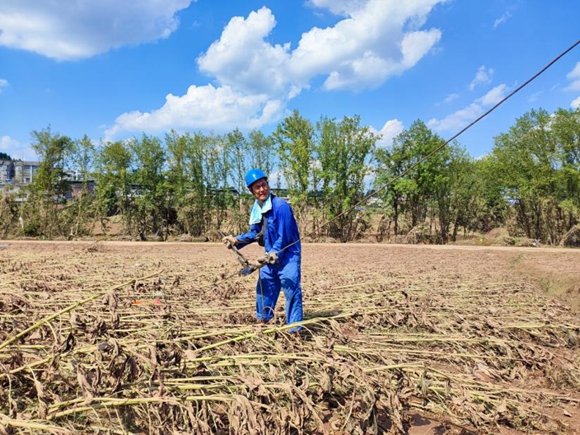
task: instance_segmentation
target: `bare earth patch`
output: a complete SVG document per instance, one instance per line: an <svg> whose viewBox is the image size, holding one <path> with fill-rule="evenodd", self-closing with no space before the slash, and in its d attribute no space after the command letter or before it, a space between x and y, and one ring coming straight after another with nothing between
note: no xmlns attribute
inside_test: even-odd
<svg viewBox="0 0 580 435"><path fill-rule="evenodd" d="M282 294L273 323L261 326L253 321L257 273L248 277L236 276L240 267L231 253L219 244L131 242L51 242L9 241L0 243L0 433L99 433L204 434L285 433L371 434L375 433L442 434L580 434L580 320L578 305L580 270L580 251L567 249L415 246L365 244L303 244L304 331L297 337L286 332ZM241 251L249 257L260 255L257 245Z"/></svg>

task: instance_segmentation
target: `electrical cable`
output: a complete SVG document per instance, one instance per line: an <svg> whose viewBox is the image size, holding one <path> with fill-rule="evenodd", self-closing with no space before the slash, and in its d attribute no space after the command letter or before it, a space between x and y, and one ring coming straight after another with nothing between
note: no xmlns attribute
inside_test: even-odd
<svg viewBox="0 0 580 435"><path fill-rule="evenodd" d="M569 52L580 44L580 39L579 39L547 64L535 74L515 89L492 107L439 146L423 157L400 174L390 180L382 186L372 192L364 197L358 202L346 210L321 225L317 230L313 231L280 249L281 252L298 243L306 237L312 237L323 228L327 226L339 218L351 212L351 211L365 203L379 192L385 189L396 181L404 176L425 162L470 128L493 112L501 105L533 81ZM237 275L233 274L224 278L221 282L226 281Z"/></svg>
<svg viewBox="0 0 580 435"><path fill-rule="evenodd" d="M283 247L280 251L283 251L288 248L299 242L305 237L311 237L325 227L339 218L349 213L358 207L365 203L379 192L385 189L420 165L428 160L434 155L441 150L471 127L486 117L514 95L538 77L565 55L580 44L580 39L579 39L556 57L530 78L515 89L491 108L466 126L442 144L426 155L414 164L379 188L364 197L358 202L346 210L324 223L316 230Z"/></svg>

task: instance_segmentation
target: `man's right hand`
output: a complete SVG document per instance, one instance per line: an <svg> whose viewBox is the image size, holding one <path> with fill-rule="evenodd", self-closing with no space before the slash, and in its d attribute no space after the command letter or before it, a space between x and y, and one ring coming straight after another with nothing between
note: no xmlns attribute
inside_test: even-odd
<svg viewBox="0 0 580 435"><path fill-rule="evenodd" d="M232 249L234 245L238 242L235 236L231 235L229 235L222 238L222 243L224 243L228 249Z"/></svg>

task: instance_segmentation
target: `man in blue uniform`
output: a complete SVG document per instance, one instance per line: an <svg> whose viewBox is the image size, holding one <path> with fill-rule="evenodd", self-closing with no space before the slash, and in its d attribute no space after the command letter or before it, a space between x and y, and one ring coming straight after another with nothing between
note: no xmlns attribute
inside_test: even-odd
<svg viewBox="0 0 580 435"><path fill-rule="evenodd" d="M250 231L235 237L231 235L223 238L223 243L230 248L234 246L239 249L248 244L258 241L265 249L266 255L257 260L262 265L256 289L256 316L259 321L267 322L272 319L277 300L281 289L283 289L286 302L286 316L288 325L303 320L301 281L301 246L298 228L291 206L284 200L272 194L270 190L266 174L259 169L251 169L245 176L246 184L256 199L250 214ZM297 326L289 330L296 333L302 326Z"/></svg>

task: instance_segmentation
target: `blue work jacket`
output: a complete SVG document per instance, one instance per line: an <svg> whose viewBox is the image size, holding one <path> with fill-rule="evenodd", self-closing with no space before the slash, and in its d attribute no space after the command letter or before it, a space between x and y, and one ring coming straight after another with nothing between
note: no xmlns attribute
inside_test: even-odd
<svg viewBox="0 0 580 435"><path fill-rule="evenodd" d="M267 254L275 252L278 256L278 263L283 264L289 261L299 261L301 253L301 245L298 227L290 204L286 201L272 194L271 193L272 209L264 213L267 221L267 226L264 234L265 238L265 250ZM258 236L262 229L262 222L250 225L250 231L236 237L240 243L235 245L239 249L246 245L257 241Z"/></svg>

